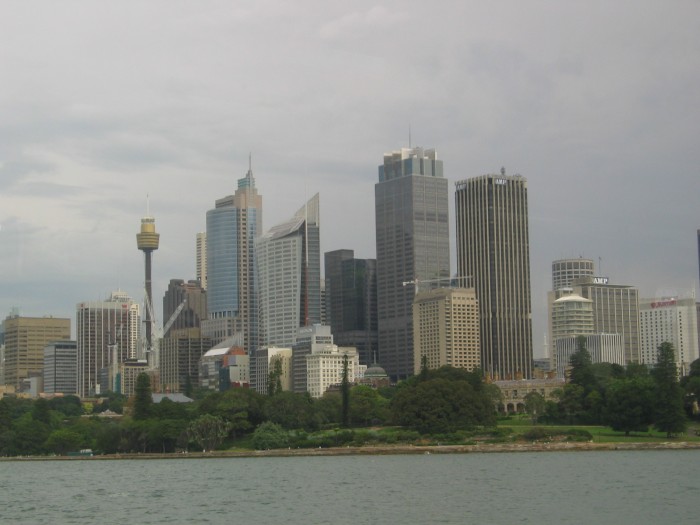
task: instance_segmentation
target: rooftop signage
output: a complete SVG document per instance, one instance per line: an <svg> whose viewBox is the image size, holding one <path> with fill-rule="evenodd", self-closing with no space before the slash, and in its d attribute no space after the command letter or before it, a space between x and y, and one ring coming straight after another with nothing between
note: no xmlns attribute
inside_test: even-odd
<svg viewBox="0 0 700 525"><path fill-rule="evenodd" d="M607 285L609 280L608 277L593 277L593 284L598 284Z"/></svg>
<svg viewBox="0 0 700 525"><path fill-rule="evenodd" d="M676 300L674 299L669 299L667 300L657 301L651 303L651 308L655 308L672 306L676 305Z"/></svg>

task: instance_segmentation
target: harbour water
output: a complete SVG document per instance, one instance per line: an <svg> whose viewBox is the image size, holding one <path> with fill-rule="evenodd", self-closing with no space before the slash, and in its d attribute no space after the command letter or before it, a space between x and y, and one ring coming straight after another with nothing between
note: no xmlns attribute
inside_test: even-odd
<svg viewBox="0 0 700 525"><path fill-rule="evenodd" d="M24 461L0 462L0 523L55 524L280 524L468 524L531 524L594 523L598 524L697 523L700 492L700 451L661 451L571 452L380 456L231 458L219 459Z"/></svg>

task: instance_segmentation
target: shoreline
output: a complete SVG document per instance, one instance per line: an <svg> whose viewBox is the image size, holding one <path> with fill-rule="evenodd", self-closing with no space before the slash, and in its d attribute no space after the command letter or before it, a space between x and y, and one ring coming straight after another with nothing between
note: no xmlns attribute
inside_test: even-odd
<svg viewBox="0 0 700 525"><path fill-rule="evenodd" d="M410 455L490 453L538 452L616 451L653 450L700 450L700 442L670 441L660 443L638 442L615 442L605 443L583 442L515 443L494 444L417 446L409 445L382 446L341 447L310 449L281 449L258 451L251 450L175 453L143 453L115 454L88 456L48 456L0 457L0 461L49 461L142 460L229 458L338 456L369 455Z"/></svg>

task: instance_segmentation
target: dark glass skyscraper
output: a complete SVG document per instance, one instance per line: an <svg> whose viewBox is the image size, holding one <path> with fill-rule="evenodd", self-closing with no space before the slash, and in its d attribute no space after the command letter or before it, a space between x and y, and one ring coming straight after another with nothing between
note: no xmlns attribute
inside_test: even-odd
<svg viewBox="0 0 700 525"><path fill-rule="evenodd" d="M438 160L435 150L424 150L420 148L405 148L384 155L384 164L379 166L379 181L375 186L375 199L379 352L379 362L393 379L405 378L413 374L413 329L412 306L417 286L424 290L450 282L449 256L448 181L444 178L442 161ZM418 281L408 286L403 283Z"/></svg>
<svg viewBox="0 0 700 525"><path fill-rule="evenodd" d="M377 356L377 320L376 259L355 259L353 250L342 249L325 253L325 272L327 324L331 326L334 342L339 346L357 348L360 364L372 365Z"/></svg>
<svg viewBox="0 0 700 525"><path fill-rule="evenodd" d="M518 175L507 176L504 169L497 175L486 175L458 182L456 190L456 234L458 275L473 280L479 304L480 326L482 354L481 365L488 377L504 379L530 378L532 373L532 333L527 188L526 179Z"/></svg>

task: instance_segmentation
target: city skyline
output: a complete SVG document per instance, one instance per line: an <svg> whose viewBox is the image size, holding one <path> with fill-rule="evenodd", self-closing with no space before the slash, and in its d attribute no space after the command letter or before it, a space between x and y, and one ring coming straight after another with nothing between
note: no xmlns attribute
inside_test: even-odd
<svg viewBox="0 0 700 525"><path fill-rule="evenodd" d="M449 180L451 232L454 228L453 182L506 168L528 178L529 198L534 355L541 355L552 260L582 256L595 260L599 274L640 288L640 297L659 297L698 288L696 232L700 219L694 199L700 155L693 143L700 126L695 100L700 78L692 52L700 43L694 24L700 9L695 3L669 7L644 2L631 11L626 5L549 5L533 7L507 1L495 8L474 4L423 7L423 2L355 3L351 6L251 5L237 10L210 2L191 8L164 3L130 8L83 5L79 14L47 2L40 20L26 6L1 7L0 25L7 44L0 55L8 79L0 90L0 134L0 316L16 305L25 316L74 317L77 302L102 300L118 288L143 301L143 255L135 249L133 235L148 195L162 241L153 258L153 294L157 308L170 280L195 278L194 243L213 200L226 193L244 173L252 150L260 193L265 195L266 226L284 221L290 207L319 191L324 201L321 252L351 248L358 258L375 258L372 192L377 158L396 146L429 145L439 150ZM424 32L425 24L441 28L439 39ZM455 269L454 233L450 235Z"/></svg>

